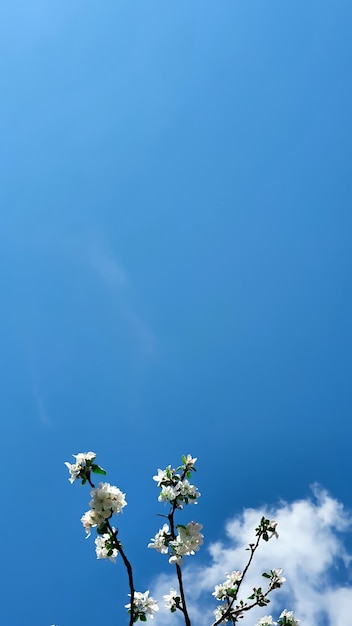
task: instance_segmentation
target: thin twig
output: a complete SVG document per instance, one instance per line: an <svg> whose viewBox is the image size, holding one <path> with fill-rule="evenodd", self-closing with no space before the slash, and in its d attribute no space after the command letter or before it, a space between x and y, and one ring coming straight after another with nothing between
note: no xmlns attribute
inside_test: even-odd
<svg viewBox="0 0 352 626"><path fill-rule="evenodd" d="M130 604L131 605L129 626L133 626L135 614L134 605L135 590L133 578L133 573L131 564L123 550L121 543L117 538L117 532L113 530L113 529L108 519L106 522L109 533L113 540L113 544L120 554L122 558L128 574L131 601Z"/></svg>

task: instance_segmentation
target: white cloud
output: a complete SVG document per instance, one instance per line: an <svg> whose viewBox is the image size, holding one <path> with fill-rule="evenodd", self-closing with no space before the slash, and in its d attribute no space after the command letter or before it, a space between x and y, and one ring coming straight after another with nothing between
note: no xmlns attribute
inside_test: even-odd
<svg viewBox="0 0 352 626"><path fill-rule="evenodd" d="M248 577L241 589L241 598L246 599L254 585L259 586L263 583L262 572L281 567L287 580L282 589L272 592L270 606L249 612L241 622L245 626L253 626L259 617L270 614L276 619L284 608L294 611L302 626L306 624L324 626L345 626L351 622L352 606L352 587L348 583L348 568L352 557L345 545L346 533L352 529L352 519L339 502L318 486L313 486L313 497L289 503L283 501L274 507L263 509L246 509L225 524L225 540L212 543L209 547L210 564L197 566L196 557L184 569L184 582L194 625L207 626L212 623L212 609L216 607L211 595L215 585L223 581L225 573L237 569L242 570L248 557L245 547L254 539L254 531L262 515L278 521L279 539L274 538L260 547L248 572ZM164 575L155 580L152 596L160 598L176 583L175 579ZM161 610L157 620L165 626L175 624L175 616Z"/></svg>
<svg viewBox="0 0 352 626"><path fill-rule="evenodd" d="M125 323L139 343L144 352L150 355L154 353L155 349L155 338L153 333L137 309L135 302L137 299L133 287L126 271L116 257L106 242L97 239L89 244L87 254L88 258L88 262L97 275L108 288L115 300L118 304L121 315Z"/></svg>
<svg viewBox="0 0 352 626"><path fill-rule="evenodd" d="M37 412L40 422L45 426L52 426L52 423L45 408L44 399L37 386L37 385L33 384L32 389L32 394L37 408Z"/></svg>
<svg viewBox="0 0 352 626"><path fill-rule="evenodd" d="M89 260L91 265L108 287L115 289L121 289L127 286L128 284L127 274L120 264L114 257L112 253L107 248L96 243L89 249Z"/></svg>
<svg viewBox="0 0 352 626"><path fill-rule="evenodd" d="M27 360L31 381L31 393L35 403L38 417L43 426L52 427L53 423L48 413L44 397L42 390L42 386L36 361L36 355L34 349L27 345Z"/></svg>

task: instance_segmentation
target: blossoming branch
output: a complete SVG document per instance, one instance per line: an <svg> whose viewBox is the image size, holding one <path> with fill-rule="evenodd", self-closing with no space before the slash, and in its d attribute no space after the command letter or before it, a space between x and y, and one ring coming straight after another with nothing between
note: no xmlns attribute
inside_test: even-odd
<svg viewBox="0 0 352 626"><path fill-rule="evenodd" d="M195 464L197 460L189 454L182 457L182 464L174 469L171 465L159 470L153 478L160 490L158 501L169 506L169 512L164 517L168 520L150 541L148 547L168 556L168 563L176 567L178 590L171 588L169 594L164 595L165 607L173 613L178 611L182 613L186 626L191 626L191 621L188 611L182 573L183 557L195 555L203 544L202 524L192 521L185 524L176 524L175 517L177 511L189 505L196 504L200 494L196 486L191 483L192 475L196 471ZM92 474L106 475L106 471L95 462L97 455L93 452L74 454L75 463L65 463L70 473L69 482L73 483L79 480L83 486L87 483L91 486L89 509L80 518L88 539L93 528L96 529L95 547L97 559L107 559L114 562L120 553L128 576L130 602L125 605L129 615L129 626L140 620L144 623L148 617L152 619L159 610L158 602L149 595L149 590L141 592L135 590L132 567L118 538L118 532L110 521L113 515L118 515L127 504L125 494L117 487L102 481L96 488L92 480ZM248 546L249 556L244 569L227 573L224 582L216 585L213 595L220 603L214 611L215 620L211 626L227 623L235 624L250 610L256 606L263 607L270 603L269 594L274 590L280 588L285 581L281 569L274 569L263 573L263 578L267 580L267 588L255 587L249 598L238 600L239 591L261 541L267 542L273 537L278 538L277 522L263 517L255 531L256 540ZM298 626L299 622L290 611L284 609L276 623L270 615L260 619L256 626Z"/></svg>

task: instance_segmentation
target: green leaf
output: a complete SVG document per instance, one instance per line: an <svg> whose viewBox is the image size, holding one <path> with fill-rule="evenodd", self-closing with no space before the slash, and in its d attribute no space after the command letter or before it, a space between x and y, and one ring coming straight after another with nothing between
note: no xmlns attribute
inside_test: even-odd
<svg viewBox="0 0 352 626"><path fill-rule="evenodd" d="M107 473L104 469L99 466L95 464L92 464L91 467L92 472L96 474L106 475Z"/></svg>
<svg viewBox="0 0 352 626"><path fill-rule="evenodd" d="M265 572L261 575L264 577L269 579L271 578L270 574L269 574Z"/></svg>
<svg viewBox="0 0 352 626"><path fill-rule="evenodd" d="M236 600L237 592L236 588L232 588L228 590L228 594L230 597L234 597Z"/></svg>
<svg viewBox="0 0 352 626"><path fill-rule="evenodd" d="M146 622L147 621L147 617L146 616L143 612L141 615L140 613L140 619L142 622Z"/></svg>
<svg viewBox="0 0 352 626"><path fill-rule="evenodd" d="M187 459L185 455L182 455L182 460L185 465L187 463Z"/></svg>

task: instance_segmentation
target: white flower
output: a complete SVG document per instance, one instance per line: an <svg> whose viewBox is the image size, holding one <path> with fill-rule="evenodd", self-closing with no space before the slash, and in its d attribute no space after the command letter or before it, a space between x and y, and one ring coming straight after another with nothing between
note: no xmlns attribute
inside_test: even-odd
<svg viewBox="0 0 352 626"><path fill-rule="evenodd" d="M188 480L184 478L184 480L179 482L176 487L177 492L185 498L186 497L191 498L189 503L193 503L196 504L196 498L200 497L201 494L200 494L195 486L190 484Z"/></svg>
<svg viewBox="0 0 352 626"><path fill-rule="evenodd" d="M242 577L242 572L238 571L234 571L230 573L227 573L226 576L227 577L225 582L232 586L236 584L237 582L241 581Z"/></svg>
<svg viewBox="0 0 352 626"><path fill-rule="evenodd" d="M158 469L158 474L152 477L155 482L156 480L160 488L162 482L170 480L169 479L167 474L167 470L171 470L171 465L170 465L164 470Z"/></svg>
<svg viewBox="0 0 352 626"><path fill-rule="evenodd" d="M180 601L180 597L178 595L176 590L172 588L171 587L170 592L170 593L163 596L163 598L165 602L165 608L169 609L173 612L175 611Z"/></svg>
<svg viewBox="0 0 352 626"><path fill-rule="evenodd" d="M182 562L182 557L186 555L194 555L196 550L197 552L203 543L204 536L200 532L202 525L191 521L187 526L180 525L176 526L179 533L174 541L170 541L170 546L172 549L174 554L170 557L169 562L170 564L176 563L181 566Z"/></svg>
<svg viewBox="0 0 352 626"><path fill-rule="evenodd" d="M111 548L111 537L109 533L105 533L104 535L99 536L95 539L96 549L96 554L98 559L108 559L112 561L112 562L116 562L116 559L118 552L117 548ZM115 528L112 529L115 531Z"/></svg>
<svg viewBox="0 0 352 626"><path fill-rule="evenodd" d="M274 622L272 617L271 615L269 616L265 616L259 619L259 620L256 625L257 626L276 626L276 622Z"/></svg>
<svg viewBox="0 0 352 626"><path fill-rule="evenodd" d="M158 501L167 503L166 502L175 500L177 497L177 492L174 486L167 486L163 485L162 488L160 495L159 493Z"/></svg>
<svg viewBox="0 0 352 626"><path fill-rule="evenodd" d="M287 611L286 609L280 614L280 618L284 618L285 617L288 622L289 620L290 626L298 626L300 621L296 618L294 617L294 613L291 611Z"/></svg>
<svg viewBox="0 0 352 626"><path fill-rule="evenodd" d="M71 484L78 478L80 473L87 463L87 461L91 461L96 458L96 454L92 452L85 453L80 453L76 455L72 455L77 461L73 464L66 462L65 463L70 473L70 477L69 480Z"/></svg>
<svg viewBox="0 0 352 626"><path fill-rule="evenodd" d="M189 466L193 465L192 466L196 463L197 459L196 456L194 459L189 453L186 458L186 464Z"/></svg>
<svg viewBox="0 0 352 626"><path fill-rule="evenodd" d="M167 554L168 550L168 546L169 526L166 524L164 524L162 529L159 530L155 537L151 539L151 543L148 544L148 548L155 548L159 552L163 554Z"/></svg>
<svg viewBox="0 0 352 626"><path fill-rule="evenodd" d="M227 596L227 587L223 584L219 584L221 585L216 585L215 588L214 592L212 594L216 599L221 600L225 599Z"/></svg>
<svg viewBox="0 0 352 626"><path fill-rule="evenodd" d="M281 577L282 569L281 568L277 569L271 570L270 574L271 576L271 580L270 585L272 589L278 588L282 586L282 584L286 581L286 577Z"/></svg>
<svg viewBox="0 0 352 626"><path fill-rule="evenodd" d="M236 593L238 588L235 587L237 583L241 581L242 577L242 573L239 571L234 571L227 575L226 579L223 584L215 586L215 590L212 594L217 600L222 600L228 597L233 597Z"/></svg>
<svg viewBox="0 0 352 626"><path fill-rule="evenodd" d="M145 614L149 615L152 620L154 616L153 613L159 611L159 608L157 602L153 597L149 597L149 589L145 593L135 592L134 597L134 610L139 614ZM131 609L131 605L130 603L124 606L126 607L124 608Z"/></svg>
<svg viewBox="0 0 352 626"><path fill-rule="evenodd" d="M278 524L275 520L271 520L269 525L268 530L271 531L271 536L270 534L269 539L273 537L274 535L277 539L279 537L278 533L276 529Z"/></svg>
<svg viewBox="0 0 352 626"><path fill-rule="evenodd" d="M172 564L176 564L180 566L183 564L183 559L181 555L173 554L169 559L169 563Z"/></svg>
<svg viewBox="0 0 352 626"><path fill-rule="evenodd" d="M92 499L90 502L91 509L82 516L81 521L86 531L88 537L90 536L92 527L98 526L102 524L111 517L112 513L118 514L126 504L125 495L118 488L107 483L100 483L98 488L93 489L91 492Z"/></svg>
<svg viewBox="0 0 352 626"><path fill-rule="evenodd" d="M91 492L92 499L90 503L90 507L99 513L103 519L108 519L112 513L118 514L127 503L125 499L125 494L121 492L118 488L107 483L100 483L98 488L93 489Z"/></svg>
<svg viewBox="0 0 352 626"><path fill-rule="evenodd" d="M221 619L225 613L227 611L228 607L224 605L219 605L214 611L215 620L217 621ZM232 621L231 616L232 615L228 615L225 619L222 620L222 622L227 622Z"/></svg>
<svg viewBox="0 0 352 626"><path fill-rule="evenodd" d="M96 457L96 453L92 452L88 452L86 453L80 453L76 455L73 455L75 459L76 457L76 463L80 464L81 465L85 464L87 461L91 461L95 459Z"/></svg>
<svg viewBox="0 0 352 626"><path fill-rule="evenodd" d="M65 464L67 467L70 473L70 477L69 480L71 484L77 479L82 468L81 467L81 466L76 463L77 464L71 464L67 462L65 462Z"/></svg>
<svg viewBox="0 0 352 626"><path fill-rule="evenodd" d="M87 538L90 536L92 527L96 527L104 521L100 514L93 510L89 510L82 516L81 521L84 527L87 534Z"/></svg>
<svg viewBox="0 0 352 626"><path fill-rule="evenodd" d="M200 547L203 543L204 536L200 532L202 525L194 522L189 522L186 527L179 525L177 527L179 534L176 539L179 544L183 545L187 551L183 554L194 554L194 551L198 551Z"/></svg>

